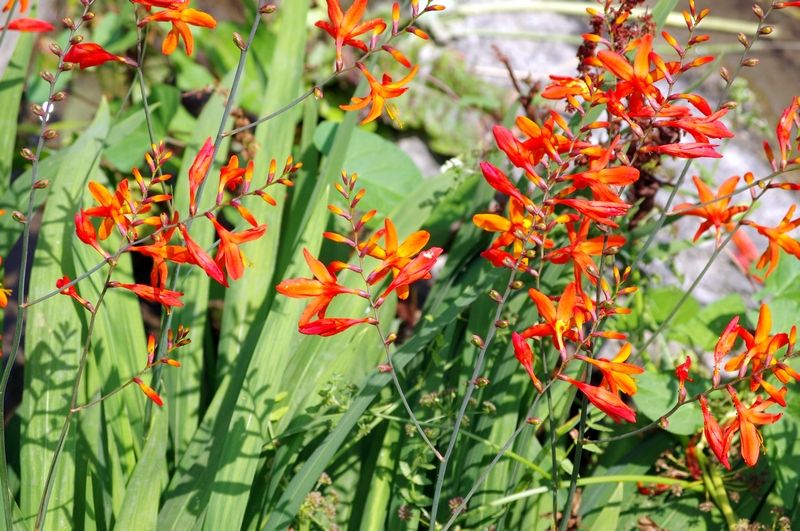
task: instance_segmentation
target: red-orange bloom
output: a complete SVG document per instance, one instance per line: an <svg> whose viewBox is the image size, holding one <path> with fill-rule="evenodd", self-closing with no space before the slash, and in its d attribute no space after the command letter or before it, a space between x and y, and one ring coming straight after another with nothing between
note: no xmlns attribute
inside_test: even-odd
<svg viewBox="0 0 800 531"><path fill-rule="evenodd" d="M415 65L407 75L395 83L388 74L384 74L382 80L378 81L366 68L362 63L356 63L367 80L370 88L370 93L364 97L353 97L350 104L340 105L341 109L348 111L361 110L371 103L370 111L360 123L363 125L376 119L381 115L385 106L391 119L395 120L398 116L394 104L386 104L386 100L399 97L408 90L407 84L413 79L417 72L419 67Z"/></svg>
<svg viewBox="0 0 800 531"><path fill-rule="evenodd" d="M189 7L189 1L180 3L173 2L165 9L142 19L139 23L140 27L152 22L168 22L172 23L172 28L164 39L162 46L162 54L171 55L177 48L179 37L183 40L187 55L191 55L193 51L193 37L189 25L210 28L216 28L216 20L209 14ZM156 4L152 2L138 0L136 2L151 6Z"/></svg>
<svg viewBox="0 0 800 531"><path fill-rule="evenodd" d="M6 308L8 304L8 297L12 294L12 290L5 288L0 284L0 309Z"/></svg>
<svg viewBox="0 0 800 531"><path fill-rule="evenodd" d="M719 386L720 378L720 364L723 358L728 355L734 344L739 334L739 316L735 316L728 324L715 345L714 356L714 366L712 378L712 382L715 387Z"/></svg>
<svg viewBox="0 0 800 531"><path fill-rule="evenodd" d="M741 454L743 459L748 466L753 467L757 462L760 454L761 438L756 426L761 425L773 424L781 418L781 413L767 413L763 411L775 403L771 400L762 400L759 396L750 407L745 407L740 401L735 391L730 385L726 387L734 403L736 409L738 421L738 429L740 434Z"/></svg>
<svg viewBox="0 0 800 531"><path fill-rule="evenodd" d="M211 166L214 153L214 144L210 136L198 152L188 173L189 184L190 204L189 211L192 216L196 214L197 210L197 190L205 179Z"/></svg>
<svg viewBox="0 0 800 531"><path fill-rule="evenodd" d="M731 466L729 460L729 454L733 430L727 430L724 432L710 412L705 395L701 395L699 399L704 420L704 434L709 447L716 456L722 465L730 471Z"/></svg>
<svg viewBox="0 0 800 531"><path fill-rule="evenodd" d="M634 410L624 403L618 395L603 388L594 386L581 382L575 380L560 374L558 377L579 389L589 400L596 407L608 415L614 422L619 423L622 419L632 423L636 422L636 414Z"/></svg>
<svg viewBox="0 0 800 531"><path fill-rule="evenodd" d="M245 230L238 233L230 232L221 225L212 214L208 213L207 216L213 223L220 239L219 245L215 260L219 267L229 275L235 281L244 274L244 255L238 246L244 243L255 240L263 236L266 231L266 225L262 225Z"/></svg>
<svg viewBox="0 0 800 531"><path fill-rule="evenodd" d="M110 61L120 62L136 67L136 62L126 57L112 54L96 43L83 42L71 46L63 58L65 62L78 64L81 69L97 66Z"/></svg>
<svg viewBox="0 0 800 531"><path fill-rule="evenodd" d="M339 0L327 0L327 8L329 21L318 21L315 25L325 31L335 40L336 50L336 69L341 70L343 66L342 50L344 46L351 46L365 52L369 49L366 44L355 38L370 31L380 35L385 29L387 24L381 19L377 18L361 22L367 7L367 0L354 0L349 9L343 13Z"/></svg>
<svg viewBox="0 0 800 531"><path fill-rule="evenodd" d="M61 290L60 293L70 297L77 301L80 304L91 311L94 309L91 303L79 295L76 289L75 285L64 288L64 286L68 285L71 281L68 276L64 276L56 281L56 288Z"/></svg>
<svg viewBox="0 0 800 531"><path fill-rule="evenodd" d="M223 200L224 189L235 190L238 186L246 181L249 182L252 178L254 170L254 163L251 159L245 167L239 167L239 162L238 157L234 154L230 159L227 165L221 169L220 173L217 198L216 201L217 205L221 205Z"/></svg>
<svg viewBox="0 0 800 531"><path fill-rule="evenodd" d="M127 284L114 281L109 283L109 287L123 288L131 291L143 299L161 304L167 307L181 307L184 305L181 299L183 293L141 284Z"/></svg>
<svg viewBox="0 0 800 531"><path fill-rule="evenodd" d="M29 0L20 0L19 5L19 9L21 13L27 11L29 3ZM15 2L15 0L7 0L7 1L2 10L4 12L10 11Z"/></svg>
<svg viewBox="0 0 800 531"><path fill-rule="evenodd" d="M368 276L368 283L375 284L391 270L393 278L397 278L402 269L423 249L430 239L430 235L427 231L421 230L410 235L402 244L398 244L398 239L396 229L392 221L387 217L384 221L384 233L385 249L377 245L371 245L367 247L367 254L383 262ZM407 299L409 293L408 286L402 286L397 290L398 296L401 300Z"/></svg>
<svg viewBox="0 0 800 531"><path fill-rule="evenodd" d="M697 216L705 219L694 235L694 241L698 240L702 234L713 226L716 230L716 238L718 242L721 236L720 227L729 227L734 216L748 209L745 205L729 206L733 193L739 180L739 176L733 176L722 183L716 195L711 190L698 176L693 176L693 180L697 189L700 202L706 204L694 207L691 203L685 203L677 206L673 213L690 216Z"/></svg>
<svg viewBox="0 0 800 531"><path fill-rule="evenodd" d="M679 381L679 402L683 402L686 397L686 391L685 384L687 381L691 382L695 381L689 376L689 372L691 369L692 362L690 356L686 356L685 361L677 366L675 370L675 373Z"/></svg>
<svg viewBox="0 0 800 531"><path fill-rule="evenodd" d="M134 377L132 380L137 384L142 392L159 407L163 407L163 401L159 395L150 386L145 383L138 377Z"/></svg>
<svg viewBox="0 0 800 531"><path fill-rule="evenodd" d="M383 293L379 299L383 299L394 290L400 290L420 280L430 278L432 270L444 249L433 247L422 252L407 264L401 270Z"/></svg>
<svg viewBox="0 0 800 531"><path fill-rule="evenodd" d="M576 232L574 223L569 221L566 225L569 245L563 248L552 251L545 256L545 260L558 264L565 264L572 260L575 280L580 287L582 274L586 276L595 285L599 272L592 256L601 256L603 252L604 240L607 249L613 249L622 247L626 241L625 237L620 235L600 236L592 238L587 238L591 223L588 219L584 218Z"/></svg>
<svg viewBox="0 0 800 531"><path fill-rule="evenodd" d="M76 214L74 218L76 229L76 234L81 241L86 244L91 246L107 259L110 255L99 245L97 238L97 234L94 226L84 210L79 210Z"/></svg>
<svg viewBox="0 0 800 531"><path fill-rule="evenodd" d="M12 21L8 24L8 30L11 30L25 32L49 32L54 30L56 28L51 24L43 20L28 18L19 18ZM0 31L4 28L0 27Z"/></svg>
<svg viewBox="0 0 800 531"><path fill-rule="evenodd" d="M532 229L534 218L519 201L512 197L508 203L508 218L497 214L485 213L473 215L473 224L486 231L500 233L499 237L492 243L491 249L501 249L513 244L513 260L520 258L526 244L532 245L541 243L541 239ZM551 240L547 240L546 246L551 248L553 244Z"/></svg>
<svg viewBox="0 0 800 531"><path fill-rule="evenodd" d="M720 158L723 156L715 150L718 145L702 142L695 142L691 143L678 143L655 146L644 146L639 150L645 152L654 152L672 156L674 157L691 159L696 158Z"/></svg>
<svg viewBox="0 0 800 531"><path fill-rule="evenodd" d="M488 162L481 162L480 167L485 180L493 188L500 193L515 199L525 206L532 201L526 197L514 186L506 175L498 168Z"/></svg>
<svg viewBox="0 0 800 531"><path fill-rule="evenodd" d="M512 343L516 358L528 374L534 386L540 393L543 391L543 387L540 381L536 376L533 369L534 358L532 350L526 339L521 335L516 332L512 332Z"/></svg>
<svg viewBox="0 0 800 531"><path fill-rule="evenodd" d="M797 121L798 115L798 110L800 110L800 97L795 97L789 107L784 110L776 128L776 136L781 156L780 168L784 169L787 164L788 154L792 148L791 144L792 136L791 132L794 125Z"/></svg>
<svg viewBox="0 0 800 531"><path fill-rule="evenodd" d="M299 332L306 335L318 335L322 337L327 337L335 335L345 331L351 327L360 324L367 323L371 324L375 322L372 318L353 319L345 318L322 318L299 325Z"/></svg>
<svg viewBox="0 0 800 531"><path fill-rule="evenodd" d="M619 228L618 224L610 219L611 218L625 215L632 205L624 203L604 201L596 201L584 199L553 199L553 203L566 206L575 210L598 223L613 228Z"/></svg>
<svg viewBox="0 0 800 531"><path fill-rule="evenodd" d="M186 244L186 250L191 257L192 262L204 270L209 277L215 280L223 286L228 287L228 283L223 272L210 256L206 253L204 249L191 238L185 225L181 224L179 227L184 240Z"/></svg>
<svg viewBox="0 0 800 531"><path fill-rule="evenodd" d="M294 298L313 298L305 309L299 320L300 327L311 322L312 317L316 316L320 319L324 318L327 309L334 297L343 294L362 295L359 291L339 285L336 276L327 269L324 264L312 255L308 250L303 250L304 257L312 273L313 278L298 278L285 280L276 286L276 290L283 295Z"/></svg>
<svg viewBox="0 0 800 531"><path fill-rule="evenodd" d="M557 308L545 294L533 288L529 289L529 295L536 305L540 316L545 321L532 326L523 331L521 335L525 338L551 336L554 345L565 359L566 355L565 337L572 339L576 337L573 327L583 325L583 309L579 307L575 282L567 285L559 300Z"/></svg>
<svg viewBox="0 0 800 531"><path fill-rule="evenodd" d="M794 256L800 259L800 243L788 234L800 225L800 217L791 220L796 208L796 204L792 204L784 217L776 227L765 227L749 221L744 223L752 226L761 234L769 240L768 246L760 258L756 266L760 269L767 267L765 277L769 276L777 266L779 261L781 249Z"/></svg>
<svg viewBox="0 0 800 531"><path fill-rule="evenodd" d="M641 367L625 362L631 354L631 345L628 343L623 345L613 359L601 358L594 359L581 355L575 356L578 358L597 367L603 373L603 380L600 385L607 388L612 393L616 395L618 391L629 395L634 395L637 390L637 383L631 375L640 374L645 371Z"/></svg>

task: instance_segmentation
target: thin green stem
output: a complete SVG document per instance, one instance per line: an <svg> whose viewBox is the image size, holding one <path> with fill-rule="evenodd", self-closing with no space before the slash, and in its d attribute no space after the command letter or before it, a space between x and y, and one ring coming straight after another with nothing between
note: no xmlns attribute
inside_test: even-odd
<svg viewBox="0 0 800 531"><path fill-rule="evenodd" d="M2 47L2 45L9 31L9 25L15 13L18 2L18 0L13 0L13 2L8 10L8 13L5 20L2 30L0 30L0 50Z"/></svg>
<svg viewBox="0 0 800 531"><path fill-rule="evenodd" d="M116 266L113 262L109 267L105 282L101 290L88 324L87 334L81 355L72 391L69 409L63 424L48 470L43 495L41 499L34 527L34 531L39 531L44 525L47 509L55 480L55 471L68 434L72 418L75 412L80 386L91 346L97 316L101 308L106 294L109 288L108 283Z"/></svg>
<svg viewBox="0 0 800 531"><path fill-rule="evenodd" d="M4 404L8 382L14 361L19 353L27 311L24 305L29 263L31 228L33 221L36 187L39 176L40 161L45 142L45 135L48 129L49 119L52 115L51 109L41 117L40 129L32 163L27 209L22 238L21 259L17 289L17 296L21 304L17 314L11 350L5 361L5 365L0 383L0 404ZM8 529L11 529L11 514L13 503L8 477L4 422L0 422L0 488L2 492L5 522ZM68 33L67 42L59 59L54 78L50 85L46 102L53 103L58 80L63 70L64 62L63 58L72 46L72 39L83 23L83 17ZM89 12L90 4L84 6L83 15Z"/></svg>

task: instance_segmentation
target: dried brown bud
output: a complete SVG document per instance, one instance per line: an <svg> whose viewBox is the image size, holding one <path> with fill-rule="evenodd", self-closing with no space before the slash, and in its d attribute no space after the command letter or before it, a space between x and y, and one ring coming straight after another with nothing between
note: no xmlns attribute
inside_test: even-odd
<svg viewBox="0 0 800 531"><path fill-rule="evenodd" d="M241 51L245 51L246 47L246 45L242 37L238 32L234 32L233 35L233 41L235 44L240 50Z"/></svg>
<svg viewBox="0 0 800 531"><path fill-rule="evenodd" d="M756 17L760 18L758 19L763 19L764 15L763 9L757 4L753 4L752 9L752 10Z"/></svg>
<svg viewBox="0 0 800 531"><path fill-rule="evenodd" d="M477 388L483 388L489 385L490 381L488 378L481 376L476 378L473 382Z"/></svg>
<svg viewBox="0 0 800 531"><path fill-rule="evenodd" d="M720 75L726 82L730 83L732 78L730 73L728 69L724 66L720 68Z"/></svg>

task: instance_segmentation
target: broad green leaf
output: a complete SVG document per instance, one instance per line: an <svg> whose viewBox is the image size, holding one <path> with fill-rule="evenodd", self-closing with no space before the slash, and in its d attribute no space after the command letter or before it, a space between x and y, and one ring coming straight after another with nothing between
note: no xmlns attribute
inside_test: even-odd
<svg viewBox="0 0 800 531"><path fill-rule="evenodd" d="M606 505L604 505L594 524L599 529L617 529L620 515L621 503L623 499L623 493L624 487L623 483L618 483L608 500Z"/></svg>
<svg viewBox="0 0 800 531"><path fill-rule="evenodd" d="M84 314L69 297L55 297L44 303L31 307L28 313L27 329L25 387L20 413L25 422L22 433L21 464L22 468L21 511L26 519L35 516L44 489L47 472L69 404L72 387L82 347ZM96 155L108 133L110 121L107 105L103 102L93 124L69 150L56 175L41 175L52 180L52 194L44 212L30 279L30 298L34 299L52 290L56 280L63 275L74 276L73 245L84 245L75 238L72 217L79 207L81 188L97 161ZM75 439L73 430L67 439L56 469L56 479L45 525L47 529L61 529L69 527L72 520Z"/></svg>
<svg viewBox="0 0 800 531"><path fill-rule="evenodd" d="M669 14L674 10L678 3L678 0L659 0L653 8L652 14L653 20L656 26L656 30L659 31L663 28Z"/></svg>
<svg viewBox="0 0 800 531"><path fill-rule="evenodd" d="M658 420L677 403L678 395L678 381L673 371L667 372L646 371L637 377L637 392L634 398L637 410L652 422ZM699 431L702 427L702 415L699 407L695 401L681 407L670 417L666 430L672 433L682 435L691 435Z"/></svg>
<svg viewBox="0 0 800 531"><path fill-rule="evenodd" d="M35 36L30 34L20 33L13 53L0 81L0 100L3 104L0 108L0 193L4 193L10 186L12 165L15 153L15 146L20 103L25 86L25 78L33 47Z"/></svg>

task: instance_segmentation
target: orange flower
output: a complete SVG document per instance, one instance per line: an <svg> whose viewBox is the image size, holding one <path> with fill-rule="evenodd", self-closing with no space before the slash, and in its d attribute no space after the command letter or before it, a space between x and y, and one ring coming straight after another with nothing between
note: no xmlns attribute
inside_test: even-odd
<svg viewBox="0 0 800 531"><path fill-rule="evenodd" d="M791 220L797 205L793 203L789 208L786 214L779 224L774 228L762 226L746 220L745 224L751 225L761 234L769 240L768 246L760 258L756 266L759 270L767 266L765 277L769 276L777 266L779 261L781 249L794 256L800 259L800 243L787 234L800 226L800 217Z"/></svg>
<svg viewBox="0 0 800 531"><path fill-rule="evenodd" d="M188 173L189 185L190 203L189 212L193 217L197 211L197 193L198 189L205 179L213 161L214 151L214 143L209 136L204 144L198 152Z"/></svg>
<svg viewBox="0 0 800 531"><path fill-rule="evenodd" d="M94 310L93 306L90 302L79 295L76 289L75 285L70 286L63 289L62 288L70 283L72 281L66 275L56 281L56 288L60 289L60 293L70 297L90 311Z"/></svg>
<svg viewBox="0 0 800 531"><path fill-rule="evenodd" d="M219 178L218 193L216 201L216 205L221 205L223 200L224 189L234 190L238 186L246 181L249 182L252 178L254 170L254 163L251 159L244 168L240 168L238 158L235 154L230 159L227 165L221 169Z"/></svg>
<svg viewBox="0 0 800 531"><path fill-rule="evenodd" d="M313 256L307 249L303 250L304 257L312 273L313 278L299 278L283 280L275 289L283 295L293 298L313 298L305 309L299 320L300 327L309 323L313 317L324 318L327 308L335 297L342 294L352 294L362 296L361 292L338 284L336 276L327 269L324 264Z"/></svg>
<svg viewBox="0 0 800 531"><path fill-rule="evenodd" d="M8 304L8 297L12 294L12 290L4 288L1 284L0 287L0 309L6 308Z"/></svg>
<svg viewBox="0 0 800 531"><path fill-rule="evenodd" d="M493 242L491 247L496 250L513 244L513 256L515 260L519 258L524 250L526 244L537 244L542 241L531 229L534 223L534 217L528 213L522 204L513 197L508 201L508 218L495 214L486 213L473 215L473 224L486 231L500 233L499 237ZM548 240L551 247L553 242Z"/></svg>
<svg viewBox="0 0 800 531"><path fill-rule="evenodd" d="M189 7L189 1L178 3L173 2L165 9L142 19L139 23L140 27L152 22L168 22L172 23L172 28L164 39L161 52L165 55L170 55L176 50L179 38L183 39L184 44L187 55L192 55L193 49L193 37L189 25L210 28L216 28L216 20L209 14ZM156 3L147 1L137 0L137 2L145 5L163 7L163 2Z"/></svg>
<svg viewBox="0 0 800 531"><path fill-rule="evenodd" d="M329 21L319 21L314 24L325 31L335 40L336 48L336 66L337 72L343 68L342 50L344 46L351 46L365 52L369 49L366 44L355 38L370 31L380 35L385 29L387 24L381 19L372 19L361 23L367 6L367 0L354 0L347 12L343 12L339 0L327 0L327 8Z"/></svg>
<svg viewBox="0 0 800 531"><path fill-rule="evenodd" d="M430 273L444 249L433 247L422 252L402 268L394 279L376 302L376 306L379 306L381 301L394 290L398 291L420 280L432 277Z"/></svg>
<svg viewBox="0 0 800 531"><path fill-rule="evenodd" d="M516 358L520 363L528 374L534 386L540 394L544 390L540 381L536 376L533 369L533 364L534 360L532 350L526 339L521 335L516 332L512 332L512 343Z"/></svg>
<svg viewBox="0 0 800 531"><path fill-rule="evenodd" d="M19 5L19 10L21 14L28 10L29 0L20 0ZM7 0L7 1L2 10L3 12L7 12L11 9L15 2L15 0Z"/></svg>
<svg viewBox="0 0 800 531"><path fill-rule="evenodd" d="M129 284L113 281L108 283L110 287L123 288L131 291L143 299L161 304L167 307L181 307L184 305L180 298L182 297L183 293L146 285L138 284Z"/></svg>
<svg viewBox="0 0 800 531"><path fill-rule="evenodd" d="M747 351L732 358L725 364L725 369L729 371L739 370L739 377L743 377L748 367L752 362L752 371L761 372L768 363L772 364L773 353L789 343L789 336L784 333L771 335L771 312L767 304L761 304L756 330L754 336L739 326L738 331L739 335L744 339ZM758 383L752 386L753 391L758 390Z"/></svg>
<svg viewBox="0 0 800 531"><path fill-rule="evenodd" d="M209 277L215 280L223 286L228 287L228 283L224 273L209 255L205 251L202 247L192 240L185 225L181 224L179 228L186 244L186 250L191 258L192 262L204 270Z"/></svg>
<svg viewBox="0 0 800 531"><path fill-rule="evenodd" d="M709 447L716 456L720 462L726 469L730 470L731 466L728 458L732 439L733 430L727 430L723 431L716 420L709 411L708 402L705 395L701 395L699 399L704 420L704 434Z"/></svg>
<svg viewBox="0 0 800 531"><path fill-rule="evenodd" d="M560 373L558 377L579 389L589 400L596 407L608 415L614 422L619 423L622 419L632 423L636 422L636 412L624 403L618 395L603 388L594 386L574 380Z"/></svg>
<svg viewBox="0 0 800 531"><path fill-rule="evenodd" d="M716 238L718 242L721 236L720 227L730 227L733 216L747 210L746 206L742 205L730 206L731 195L734 191L739 180L739 176L733 176L722 183L715 196L711 190L698 176L693 176L693 180L697 189L700 202L705 204L701 206L694 207L689 203L678 205L672 213L676 214L701 217L705 219L696 232L692 240L697 241L703 233L713 226L716 230Z"/></svg>
<svg viewBox="0 0 800 531"><path fill-rule="evenodd" d="M578 307L578 299L574 282L567 285L559 299L557 308L545 294L533 288L529 289L529 295L536 305L540 316L545 322L528 327L521 335L525 338L551 336L554 346L560 351L562 358L566 358L566 349L563 338L575 339L576 335L572 328L576 326L580 327L583 323L583 310Z"/></svg>
<svg viewBox="0 0 800 531"><path fill-rule="evenodd" d="M236 233L231 232L224 228L211 213L206 213L207 217L211 220L215 227L220 240L218 249L215 260L219 267L224 271L235 281L244 274L244 255L238 246L244 243L255 240L263 236L266 230L266 225L262 225Z"/></svg>
<svg viewBox="0 0 800 531"><path fill-rule="evenodd" d="M719 367L722 360L731 350L739 334L739 316L735 316L728 324L715 345L714 356L714 366L712 380L714 387L718 387L720 380L720 372Z"/></svg>
<svg viewBox="0 0 800 531"><path fill-rule="evenodd" d="M779 148L781 155L781 161L780 168L784 169L787 164L788 153L791 151L792 129L797 119L798 111L800 108L800 97L795 97L790 106L784 110L776 128L776 135Z"/></svg>
<svg viewBox="0 0 800 531"><path fill-rule="evenodd" d="M582 274L586 276L595 285L599 272L592 256L601 256L603 252L603 246L606 237L600 236L592 238L587 238L591 223L589 219L584 218L576 232L573 221L566 224L568 238L570 244L563 248L555 250L547 254L544 259L555 264L565 264L572 260L575 280L580 287ZM622 248L626 241L625 237L620 235L607 236L606 249Z"/></svg>
<svg viewBox="0 0 800 531"><path fill-rule="evenodd" d="M359 123L363 125L376 119L382 114L385 105L391 119L395 120L397 116L396 109L393 104L386 105L386 100L399 97L409 89L403 85L408 84L414 77L418 70L418 66L414 66L406 76L396 82L392 81L391 77L385 74L380 82L360 63L355 63L362 72L370 85L370 93L364 97L353 97L350 104L340 105L341 109L348 111L361 110L371 103L370 113Z"/></svg>
<svg viewBox="0 0 800 531"><path fill-rule="evenodd" d="M398 245L398 241L396 229L392 221L387 217L384 221L384 230L383 235L385 243L385 248L375 245L367 245L367 254L382 261L378 268L369 275L367 281L371 284L378 282L391 270L395 279L402 269L423 249L430 239L430 235L427 231L421 230L410 235L402 244ZM405 300L409 294L408 286L403 286L398 289L398 296L401 300Z"/></svg>
<svg viewBox="0 0 800 531"><path fill-rule="evenodd" d="M129 190L129 183L128 179L122 179L118 185L113 195L108 189L96 182L90 180L88 187L91 194L100 206L85 209L86 216L103 218L98 235L101 241L108 239L115 224L118 228L122 236L127 236L132 227L132 223L128 216L133 213L132 207L141 213L149 211L151 207L147 206L140 209L138 205L133 199Z"/></svg>
<svg viewBox="0 0 800 531"><path fill-rule="evenodd" d="M757 462L760 454L761 438L756 426L772 424L781 419L782 413L771 414L763 411L775 403L771 400L762 400L759 396L749 408L745 407L740 401L735 391L730 385L726 387L734 403L736 409L738 422L738 430L740 435L741 455L747 465L753 467Z"/></svg>
<svg viewBox="0 0 800 531"><path fill-rule="evenodd" d="M91 246L107 259L110 255L99 245L97 238L97 234L94 226L84 210L79 210L79 212L75 215L74 220L76 228L76 236L84 243Z"/></svg>
<svg viewBox="0 0 800 531"><path fill-rule="evenodd" d="M49 32L54 30L56 28L51 24L43 20L28 18L19 18L9 22L7 29L10 30L25 32ZM4 28L0 27L0 31Z"/></svg>
<svg viewBox="0 0 800 531"><path fill-rule="evenodd" d="M160 407L164 406L163 405L163 401L159 395L150 386L146 384L138 377L135 377L131 380L136 383L144 394L151 400Z"/></svg>
<svg viewBox="0 0 800 531"><path fill-rule="evenodd" d="M122 62L131 66L137 66L136 62L126 57L112 54L96 43L83 42L71 46L62 59L66 62L78 64L81 69L87 68L100 65L110 61Z"/></svg>
<svg viewBox="0 0 800 531"><path fill-rule="evenodd" d="M485 180L493 188L502 194L513 198L523 205L527 205L532 202L526 197L514 186L506 175L498 168L488 162L481 162L480 167Z"/></svg>
<svg viewBox="0 0 800 531"><path fill-rule="evenodd" d="M678 401L682 403L686 397L686 390L685 385L686 381L693 382L694 380L688 376L692 364L691 357L687 355L684 362L678 365L675 370L675 373L679 381L679 396Z"/></svg>
<svg viewBox="0 0 800 531"><path fill-rule="evenodd" d="M576 357L599 368L603 375L603 380L601 386L606 387L611 393L616 394L620 392L630 395L634 395L637 390L637 386L636 382L631 375L645 372L642 368L629 363L624 363L631 354L631 345L628 343L623 345L614 358L610 360L603 358L594 359L581 355L577 355Z"/></svg>
<svg viewBox="0 0 800 531"><path fill-rule="evenodd" d="M604 201L596 201L584 199L553 199L553 203L566 206L575 210L598 223L613 228L619 228L618 224L609 218L625 215L632 205L623 203Z"/></svg>
<svg viewBox="0 0 800 531"><path fill-rule="evenodd" d="M643 152L654 152L669 155L674 157L691 159L696 158L720 158L723 156L715 150L718 145L702 142L695 142L691 143L678 143L655 146L644 146L639 150Z"/></svg>
<svg viewBox="0 0 800 531"><path fill-rule="evenodd" d="M327 337L338 334L345 331L351 327L356 325L366 323L373 324L377 321L371 318L354 319L344 318L321 318L299 326L299 332L308 335L318 335L322 337Z"/></svg>

